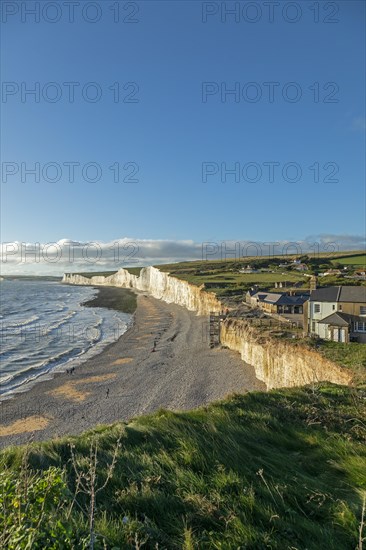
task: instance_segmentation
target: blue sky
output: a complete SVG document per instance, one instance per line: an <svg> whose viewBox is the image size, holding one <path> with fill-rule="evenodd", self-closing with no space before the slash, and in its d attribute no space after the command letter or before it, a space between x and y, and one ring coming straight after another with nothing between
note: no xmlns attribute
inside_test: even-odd
<svg viewBox="0 0 366 550"><path fill-rule="evenodd" d="M101 18L96 24L84 21L80 8L89 3L80 1L72 24L65 6L60 1L61 21L50 23L56 12L41 15L38 24L30 14L20 14L21 2L2 2L20 10L15 15L3 11L2 36L2 219L2 241L51 242L66 238L84 242L128 238L192 242L234 240L265 241L297 241L313 235L365 236L365 107L364 103L365 83L365 3L360 1L319 2L319 23L314 22L313 2L294 2L302 16L294 23L287 21L300 15L280 1L275 7L273 22L269 22L268 8L260 1L259 21L250 23L245 18L255 18L254 8L241 1L237 23L231 14L222 22L225 9L234 6L235 2L164 1L120 2L121 18L136 19L136 23L113 22L112 1L98 2ZM239 87L240 98L229 95L221 99L218 91L202 100L203 82L212 82L214 89ZM81 168L91 161L102 169L101 180L93 183L83 178ZM138 88L134 103L114 102L110 87L118 81L123 97ZM110 165L120 163L122 178L137 167L136 182L114 182ZM42 169L49 163L56 163L63 169L58 182L44 180ZM299 182L285 181L281 172L291 162L302 170ZM21 182L21 162L29 167L40 163L40 182L27 173ZM30 94L21 102L21 88L34 88L38 81L41 92L38 104ZM221 182L222 164L229 169L239 165L240 181L229 175ZM82 88L86 94L101 90L103 96L95 103L83 99ZM251 167L246 182L242 175L249 163L263 171L257 182ZM74 183L69 181L67 162L78 162ZM76 82L74 103L70 103L65 82ZM215 173L202 181L202 164L208 162ZM276 162L274 181L269 182L267 162ZM268 82L275 82L273 102L268 100ZM60 101L48 101L57 90L62 90ZM257 102L249 102L255 91L263 95ZM302 95L297 102L287 100L300 90ZM314 181L315 166L319 166L319 181ZM336 167L335 181L326 181ZM289 179L295 179L293 168L289 167ZM319 101L314 101L317 85L319 89ZM86 16L95 17L92 7ZM29 9L38 2L27 1ZM93 81L98 87L84 86ZM19 169L15 175L6 172Z"/></svg>

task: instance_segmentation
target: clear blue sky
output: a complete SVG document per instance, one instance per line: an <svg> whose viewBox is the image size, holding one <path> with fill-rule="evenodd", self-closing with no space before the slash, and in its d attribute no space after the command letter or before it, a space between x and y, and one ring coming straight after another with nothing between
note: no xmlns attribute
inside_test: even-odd
<svg viewBox="0 0 366 550"><path fill-rule="evenodd" d="M300 21L289 24L282 15L283 1L276 9L272 24L263 5L258 23L248 23L241 12L237 24L229 14L225 23L220 20L221 2L213 2L206 8L198 1L138 1L137 23L113 22L112 1L101 1L102 19L94 24L83 21L78 7L75 11L75 23L69 23L65 7L60 21L52 24L43 19L37 24L29 14L23 24L20 13L10 16L2 25L2 80L29 88L55 81L62 87L62 100L51 104L41 97L38 104L29 95L22 104L20 92L2 98L2 162L41 164L52 162L98 162L104 173L99 183L84 182L78 169L74 183L69 182L66 166L59 182L34 181L30 175L21 183L20 172L2 183L2 241L48 242L67 239L108 241L123 237L200 241L232 239L263 240L295 240L318 234L365 235L365 107L364 103L365 85L365 3L360 1L338 2L339 12L335 16L319 2L320 22L315 24L309 1L298 2L303 12ZM229 178L221 183L220 173L201 181L202 162L231 165L257 163L263 168L263 176L257 183ZM223 103L218 92L202 103L202 82L226 83L228 89L239 81L241 89L249 82L256 82L263 94L259 102L235 101L231 95ZM116 82L135 82L139 85L138 103L114 103L109 86ZM114 163L138 163L138 183L113 182L112 172L107 168ZM104 94L99 102L89 103L81 97L80 88L88 82L97 82ZM281 175L282 166L290 161L300 164L303 178L295 184L284 181ZM296 82L303 92L300 102L284 101L282 89L287 82ZM332 168L321 168L330 161L339 165L338 182L322 182ZM273 182L269 182L264 162L281 163ZM79 82L74 103L69 102L64 82ZM269 102L265 82L278 82L273 103ZM321 88L330 81L340 88L333 96L338 102L323 102L335 87ZM317 81L320 86L320 101L316 103L310 86ZM320 181L316 183L309 165L320 164ZM207 23L202 23L202 10L217 9L219 13L207 16ZM133 10L121 2L121 19ZM338 19L338 23L323 23L325 17ZM290 19L297 15L291 10L287 14Z"/></svg>

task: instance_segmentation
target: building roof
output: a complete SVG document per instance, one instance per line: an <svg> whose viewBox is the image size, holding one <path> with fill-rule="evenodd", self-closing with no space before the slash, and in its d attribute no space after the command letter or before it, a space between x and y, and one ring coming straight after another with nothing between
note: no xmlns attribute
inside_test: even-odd
<svg viewBox="0 0 366 550"><path fill-rule="evenodd" d="M341 312L335 312L330 315L319 321L319 323L323 324L327 324L335 326L349 326L352 321L358 321L363 322L366 320L362 317L361 317Z"/></svg>
<svg viewBox="0 0 366 550"><path fill-rule="evenodd" d="M331 287L327 287L318 289L312 291L310 297L310 301L325 302L351 302L362 303L366 302L366 287L362 286L335 286Z"/></svg>
<svg viewBox="0 0 366 550"><path fill-rule="evenodd" d="M272 293L260 291L255 294L254 295L253 297L258 299L260 302L275 303L282 297L282 293Z"/></svg>
<svg viewBox="0 0 366 550"><path fill-rule="evenodd" d="M254 296L258 291L256 290L258 289L252 288L248 290L246 294L250 296Z"/></svg>
<svg viewBox="0 0 366 550"><path fill-rule="evenodd" d="M302 305L309 299L309 295L291 296L287 295L283 295L279 301L276 303L279 305Z"/></svg>
<svg viewBox="0 0 366 550"><path fill-rule="evenodd" d="M282 294L276 293L267 293L263 299L262 301L267 302L265 303L277 304L280 300L282 298Z"/></svg>
<svg viewBox="0 0 366 550"><path fill-rule="evenodd" d="M295 296L291 296L286 294L280 293L268 293L259 291L253 296L261 302L280 305L301 305L310 298L308 295Z"/></svg>
<svg viewBox="0 0 366 550"><path fill-rule="evenodd" d="M351 320L347 318L350 316L346 314L342 314L341 312L335 312L330 315L319 321L320 324L327 324L335 326L349 326Z"/></svg>

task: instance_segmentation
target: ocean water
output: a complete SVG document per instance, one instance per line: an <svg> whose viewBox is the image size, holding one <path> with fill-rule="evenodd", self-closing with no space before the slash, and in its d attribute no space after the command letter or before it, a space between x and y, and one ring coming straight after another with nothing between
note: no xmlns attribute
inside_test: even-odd
<svg viewBox="0 0 366 550"><path fill-rule="evenodd" d="M98 353L108 344L116 340L125 332L132 321L132 315L104 308L82 307L82 303L92 298L97 294L97 290L90 287L71 286L51 281L21 280L1 280L0 288L0 400L11 397L16 392L25 391L35 383L43 379L52 377L54 372L77 366L90 357Z"/></svg>

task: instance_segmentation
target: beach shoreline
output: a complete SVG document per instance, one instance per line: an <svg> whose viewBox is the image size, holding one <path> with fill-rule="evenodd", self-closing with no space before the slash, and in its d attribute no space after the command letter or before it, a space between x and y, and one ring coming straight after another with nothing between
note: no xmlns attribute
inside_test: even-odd
<svg viewBox="0 0 366 550"><path fill-rule="evenodd" d="M120 313L126 314L127 318L122 320L116 320L113 330L112 335L113 340L109 337L98 342L98 349L94 344L83 353L76 355L67 361L47 370L41 371L33 378L25 379L13 389L5 393L0 393L0 402L7 401L15 398L20 394L27 392L36 384L41 384L59 374L71 369L75 369L94 356L98 356L110 345L116 342L128 329L133 321L134 315L137 305L137 294L129 289L110 287L100 287L91 285L90 288L95 293L90 299L80 299L78 306L89 308L99 308L106 309ZM73 338L73 333L60 332L59 338ZM89 330L89 325L87 325L85 330ZM41 335L41 327L38 334ZM57 282L61 285L61 280ZM26 338L26 332L23 337Z"/></svg>
<svg viewBox="0 0 366 550"><path fill-rule="evenodd" d="M108 286L93 286L91 287L99 292L91 299L81 303L82 306L87 307L97 307L111 309L128 314L132 314L136 311L137 305L137 292L130 289ZM80 285L84 288L86 286Z"/></svg>
<svg viewBox="0 0 366 550"><path fill-rule="evenodd" d="M210 349L208 342L208 322L206 317L198 316L182 307L155 299L142 293L137 293L137 308L133 316L133 324L114 342L109 344L97 355L80 364L72 374L61 372L55 373L52 379L43 381L28 390L0 403L0 449L9 445L26 443L30 439L37 441L65 435L76 435L97 425L129 420L134 417L164 408L177 411L192 409L224 397L234 392L241 393L252 390L265 390L264 384L256 379L253 368L242 361L238 353L225 349ZM117 290L126 290L108 287L108 294Z"/></svg>

